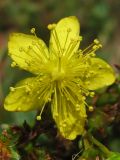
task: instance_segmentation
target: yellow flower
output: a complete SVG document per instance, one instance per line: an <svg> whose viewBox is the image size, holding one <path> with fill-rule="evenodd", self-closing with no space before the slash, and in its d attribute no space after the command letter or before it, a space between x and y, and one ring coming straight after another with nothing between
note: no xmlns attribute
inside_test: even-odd
<svg viewBox="0 0 120 160"><path fill-rule="evenodd" d="M60 132L65 138L70 139L74 139L77 135L81 135L84 131L84 127L87 115L86 114L86 107L87 105L85 101L86 96L94 96L93 90L109 85L113 83L115 79L114 73L111 67L107 63L100 59L95 57L95 51L102 46L96 38L93 43L84 50L79 49L80 42L83 38L79 34L80 28L79 23L76 17L72 16L61 19L57 24L52 24L48 25L48 29L51 30L50 42L48 49L43 41L36 36L34 27L31 31L32 35L28 35L20 33L13 33L10 37L8 45L9 53L10 56L14 61L11 66L17 66L34 74L34 76L21 81L15 87L10 87L11 91L5 100L5 109L9 111L26 111L38 109L41 110L40 116L37 117L37 119L41 119L41 115L43 111L47 102L51 105L51 109L52 115L55 121Z"/></svg>

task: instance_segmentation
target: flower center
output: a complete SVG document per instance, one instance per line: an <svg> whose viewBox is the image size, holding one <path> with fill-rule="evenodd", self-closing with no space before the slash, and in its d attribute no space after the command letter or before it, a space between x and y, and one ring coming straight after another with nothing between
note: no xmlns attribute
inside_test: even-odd
<svg viewBox="0 0 120 160"><path fill-rule="evenodd" d="M58 80L63 80L65 76L65 72L63 68L60 68L60 71L57 67L55 68L54 68L52 73L51 76L52 74L52 79L53 81L57 80L60 81Z"/></svg>

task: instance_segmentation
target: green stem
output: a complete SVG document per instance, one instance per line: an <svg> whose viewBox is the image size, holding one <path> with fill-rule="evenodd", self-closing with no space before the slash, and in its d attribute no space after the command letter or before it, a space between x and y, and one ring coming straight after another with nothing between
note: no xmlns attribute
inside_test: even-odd
<svg viewBox="0 0 120 160"><path fill-rule="evenodd" d="M89 140L98 147L100 148L100 149L107 157L110 156L111 152L111 151L100 142L90 134L87 136L89 136Z"/></svg>

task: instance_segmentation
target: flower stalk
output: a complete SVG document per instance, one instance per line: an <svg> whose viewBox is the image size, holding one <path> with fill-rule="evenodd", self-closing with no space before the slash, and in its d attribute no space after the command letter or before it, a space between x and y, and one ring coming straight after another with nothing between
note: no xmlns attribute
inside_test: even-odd
<svg viewBox="0 0 120 160"><path fill-rule="evenodd" d="M110 156L112 152L105 146L92 135L89 133L86 135L88 136L90 141L96 146L104 153L106 157L109 157Z"/></svg>

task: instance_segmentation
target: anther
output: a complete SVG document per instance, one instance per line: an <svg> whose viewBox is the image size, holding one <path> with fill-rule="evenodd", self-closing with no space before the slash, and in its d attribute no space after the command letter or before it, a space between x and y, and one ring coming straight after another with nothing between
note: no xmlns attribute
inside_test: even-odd
<svg viewBox="0 0 120 160"><path fill-rule="evenodd" d="M54 116L57 117L58 117L58 113L55 113Z"/></svg>
<svg viewBox="0 0 120 160"><path fill-rule="evenodd" d="M82 49L79 49L78 52L81 53L82 53Z"/></svg>
<svg viewBox="0 0 120 160"><path fill-rule="evenodd" d="M102 65L98 65L98 68L101 69L102 69Z"/></svg>
<svg viewBox="0 0 120 160"><path fill-rule="evenodd" d="M81 84L77 83L77 86L80 87L80 85Z"/></svg>
<svg viewBox="0 0 120 160"><path fill-rule="evenodd" d="M80 108L76 108L76 111L80 111Z"/></svg>
<svg viewBox="0 0 120 160"><path fill-rule="evenodd" d="M99 44L99 47L102 48L102 44Z"/></svg>
<svg viewBox="0 0 120 160"><path fill-rule="evenodd" d="M93 48L93 50L95 50L99 48L99 46L97 45L95 45L91 48Z"/></svg>
<svg viewBox="0 0 120 160"><path fill-rule="evenodd" d="M15 88L14 87L10 87L10 91L14 92L15 90Z"/></svg>
<svg viewBox="0 0 120 160"><path fill-rule="evenodd" d="M87 80L86 85L89 85L91 83L88 81Z"/></svg>
<svg viewBox="0 0 120 160"><path fill-rule="evenodd" d="M21 107L18 107L18 111L21 111Z"/></svg>
<svg viewBox="0 0 120 160"><path fill-rule="evenodd" d="M83 118L87 118L87 115L83 114L85 115L82 115Z"/></svg>
<svg viewBox="0 0 120 160"><path fill-rule="evenodd" d="M37 79L37 82L41 82L43 79L44 78L41 78Z"/></svg>
<svg viewBox="0 0 120 160"><path fill-rule="evenodd" d="M76 111L79 111L80 109L80 105L78 104L76 104Z"/></svg>
<svg viewBox="0 0 120 160"><path fill-rule="evenodd" d="M51 102L51 98L46 99L49 101L47 102Z"/></svg>
<svg viewBox="0 0 120 160"><path fill-rule="evenodd" d="M84 95L82 98L83 102L86 98Z"/></svg>
<svg viewBox="0 0 120 160"><path fill-rule="evenodd" d="M89 93L90 97L94 97L95 93L93 92L91 92Z"/></svg>
<svg viewBox="0 0 120 160"><path fill-rule="evenodd" d="M41 93L39 92L41 91L37 91L37 94Z"/></svg>
<svg viewBox="0 0 120 160"><path fill-rule="evenodd" d="M89 54L91 57L95 57L97 55L93 52L92 52Z"/></svg>
<svg viewBox="0 0 120 160"><path fill-rule="evenodd" d="M53 89L52 92L53 93L56 91Z"/></svg>
<svg viewBox="0 0 120 160"><path fill-rule="evenodd" d="M76 104L76 107L80 107L80 105L78 104Z"/></svg>
<svg viewBox="0 0 120 160"><path fill-rule="evenodd" d="M29 31L33 34L35 33L35 28L33 28Z"/></svg>
<svg viewBox="0 0 120 160"><path fill-rule="evenodd" d="M79 36L79 41L82 41L83 39L83 37L81 36Z"/></svg>
<svg viewBox="0 0 120 160"><path fill-rule="evenodd" d="M68 101L71 99L67 98L67 102Z"/></svg>
<svg viewBox="0 0 120 160"><path fill-rule="evenodd" d="M56 26L56 24L50 24L46 27L50 30L51 30L55 28Z"/></svg>
<svg viewBox="0 0 120 160"><path fill-rule="evenodd" d="M40 115L35 118L39 121L41 120L41 116Z"/></svg>
<svg viewBox="0 0 120 160"><path fill-rule="evenodd" d="M90 73L89 73L84 77L89 78L90 77Z"/></svg>
<svg viewBox="0 0 120 160"><path fill-rule="evenodd" d="M94 74L94 71L90 71L90 74Z"/></svg>
<svg viewBox="0 0 120 160"><path fill-rule="evenodd" d="M94 42L96 44L100 44L99 40L97 39L95 39Z"/></svg>
<svg viewBox="0 0 120 160"><path fill-rule="evenodd" d="M37 120L41 120L41 116L45 106L45 104L44 104L40 112L40 113L36 118Z"/></svg>
<svg viewBox="0 0 120 160"><path fill-rule="evenodd" d="M94 110L93 106L89 106L89 108L88 108L90 112L93 112Z"/></svg>
<svg viewBox="0 0 120 160"><path fill-rule="evenodd" d="M28 94L31 90L29 86L26 86L26 91Z"/></svg>
<svg viewBox="0 0 120 160"><path fill-rule="evenodd" d="M15 67L17 65L16 62L12 62L11 65L11 67Z"/></svg>
<svg viewBox="0 0 120 160"><path fill-rule="evenodd" d="M88 96L89 94L89 92L85 92L85 95Z"/></svg>
<svg viewBox="0 0 120 160"><path fill-rule="evenodd" d="M65 122L63 122L62 126L65 127L67 126Z"/></svg>

